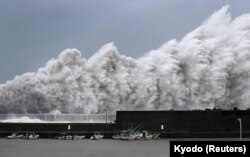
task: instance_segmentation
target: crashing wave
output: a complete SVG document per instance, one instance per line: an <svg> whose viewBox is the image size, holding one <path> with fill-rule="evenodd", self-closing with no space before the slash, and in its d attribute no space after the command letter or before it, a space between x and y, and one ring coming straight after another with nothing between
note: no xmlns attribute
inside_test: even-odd
<svg viewBox="0 0 250 157"><path fill-rule="evenodd" d="M20 76L16 76L12 81L8 81L4 84L0 85L0 113L50 113L56 111L63 113L105 113L107 110L110 114L118 110L184 110L213 108L230 109L236 107L242 109L246 109L250 107L250 67L250 14L243 15L232 20L227 6L225 6L210 17L200 26L188 34L180 41L172 40L164 44L158 49L152 51L137 59L121 55L113 43L106 44L96 53L89 59L85 59L77 49L67 49L62 52L57 59L52 59L35 73L26 73Z"/></svg>

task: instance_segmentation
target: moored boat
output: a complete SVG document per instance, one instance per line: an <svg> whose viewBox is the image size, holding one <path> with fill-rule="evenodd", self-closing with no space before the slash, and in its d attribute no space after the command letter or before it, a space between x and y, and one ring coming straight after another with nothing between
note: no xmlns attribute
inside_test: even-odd
<svg viewBox="0 0 250 157"><path fill-rule="evenodd" d="M38 135L34 133L31 133L29 134L27 139L31 140L35 140L39 139L39 135Z"/></svg>
<svg viewBox="0 0 250 157"><path fill-rule="evenodd" d="M90 139L94 140L98 140L103 139L104 135L100 134L99 132L95 132L93 136L90 137Z"/></svg>
<svg viewBox="0 0 250 157"><path fill-rule="evenodd" d="M7 135L7 139L16 139L17 138L16 133L12 133L12 135L8 136Z"/></svg>
<svg viewBox="0 0 250 157"><path fill-rule="evenodd" d="M116 140L120 139L120 134L118 133L114 135L113 134L112 139L116 139Z"/></svg>
<svg viewBox="0 0 250 157"><path fill-rule="evenodd" d="M85 139L85 136L83 135L74 135L73 138L75 140L81 140Z"/></svg>
<svg viewBox="0 0 250 157"><path fill-rule="evenodd" d="M138 138L140 136L131 130L126 130L128 131L122 131L122 133L120 135L120 139L123 140L134 140Z"/></svg>
<svg viewBox="0 0 250 157"><path fill-rule="evenodd" d="M132 130L124 130L126 131L121 131L121 133L118 133L112 136L113 139L129 140L140 140L144 139L145 140L158 139L160 135L159 133L149 133L148 131L144 131L140 132L138 131L136 132Z"/></svg>

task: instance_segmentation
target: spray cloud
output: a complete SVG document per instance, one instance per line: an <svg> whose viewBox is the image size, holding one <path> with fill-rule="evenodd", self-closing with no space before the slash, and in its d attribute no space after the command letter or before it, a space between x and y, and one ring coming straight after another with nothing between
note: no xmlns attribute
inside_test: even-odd
<svg viewBox="0 0 250 157"><path fill-rule="evenodd" d="M93 55L90 59L86 60L77 49L67 49L62 52L57 59L52 59L35 73L26 73L20 76L16 76L12 81L8 81L4 84L0 85L0 113L49 113L53 112L72 113L104 113L107 109L111 114L117 110L167 110L171 109L178 110L204 109L211 108L231 109L235 107L242 109L250 108L250 65L250 14L243 15L233 20L228 11L228 6L225 6L210 17L200 26L188 34L179 42L172 40L164 44L158 49L152 51L137 59L132 58L120 55L113 43L109 43L101 47L99 51Z"/></svg>

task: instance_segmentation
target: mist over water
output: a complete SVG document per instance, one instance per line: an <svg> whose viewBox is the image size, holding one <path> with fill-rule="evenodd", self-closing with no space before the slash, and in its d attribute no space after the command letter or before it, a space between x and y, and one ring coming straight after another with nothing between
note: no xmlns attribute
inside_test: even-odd
<svg viewBox="0 0 250 157"><path fill-rule="evenodd" d="M20 76L17 76L12 80L0 85L0 113L104 113L107 109L109 113L113 113L117 110L185 110L213 108L230 109L237 107L241 109L246 109L250 107L250 14L243 15L235 19L231 19L230 13L228 11L228 6L225 6L210 17L200 26L188 34L180 41L172 40L167 42L157 49L152 51L137 59L121 55L113 43L109 43L101 47L100 50L89 59L85 59L77 49L65 49L56 59L52 59L35 73L26 73Z"/></svg>

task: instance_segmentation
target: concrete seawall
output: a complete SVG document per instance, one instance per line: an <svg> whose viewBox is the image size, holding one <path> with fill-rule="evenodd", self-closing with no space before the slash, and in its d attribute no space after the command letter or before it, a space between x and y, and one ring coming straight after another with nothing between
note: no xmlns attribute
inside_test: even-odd
<svg viewBox="0 0 250 157"><path fill-rule="evenodd" d="M250 110L232 110L228 111L216 110L207 110L203 111L117 111L115 123L0 123L0 136L3 137L12 133L19 133L34 132L39 134L45 138L50 138L62 133L75 134L82 134L89 136L97 131L105 135L106 138L109 138L118 131L130 129L139 131L143 130L147 130L150 132L157 132L161 133L161 137L168 138L206 138L229 137L239 137L241 133L243 138L250 137Z"/></svg>

